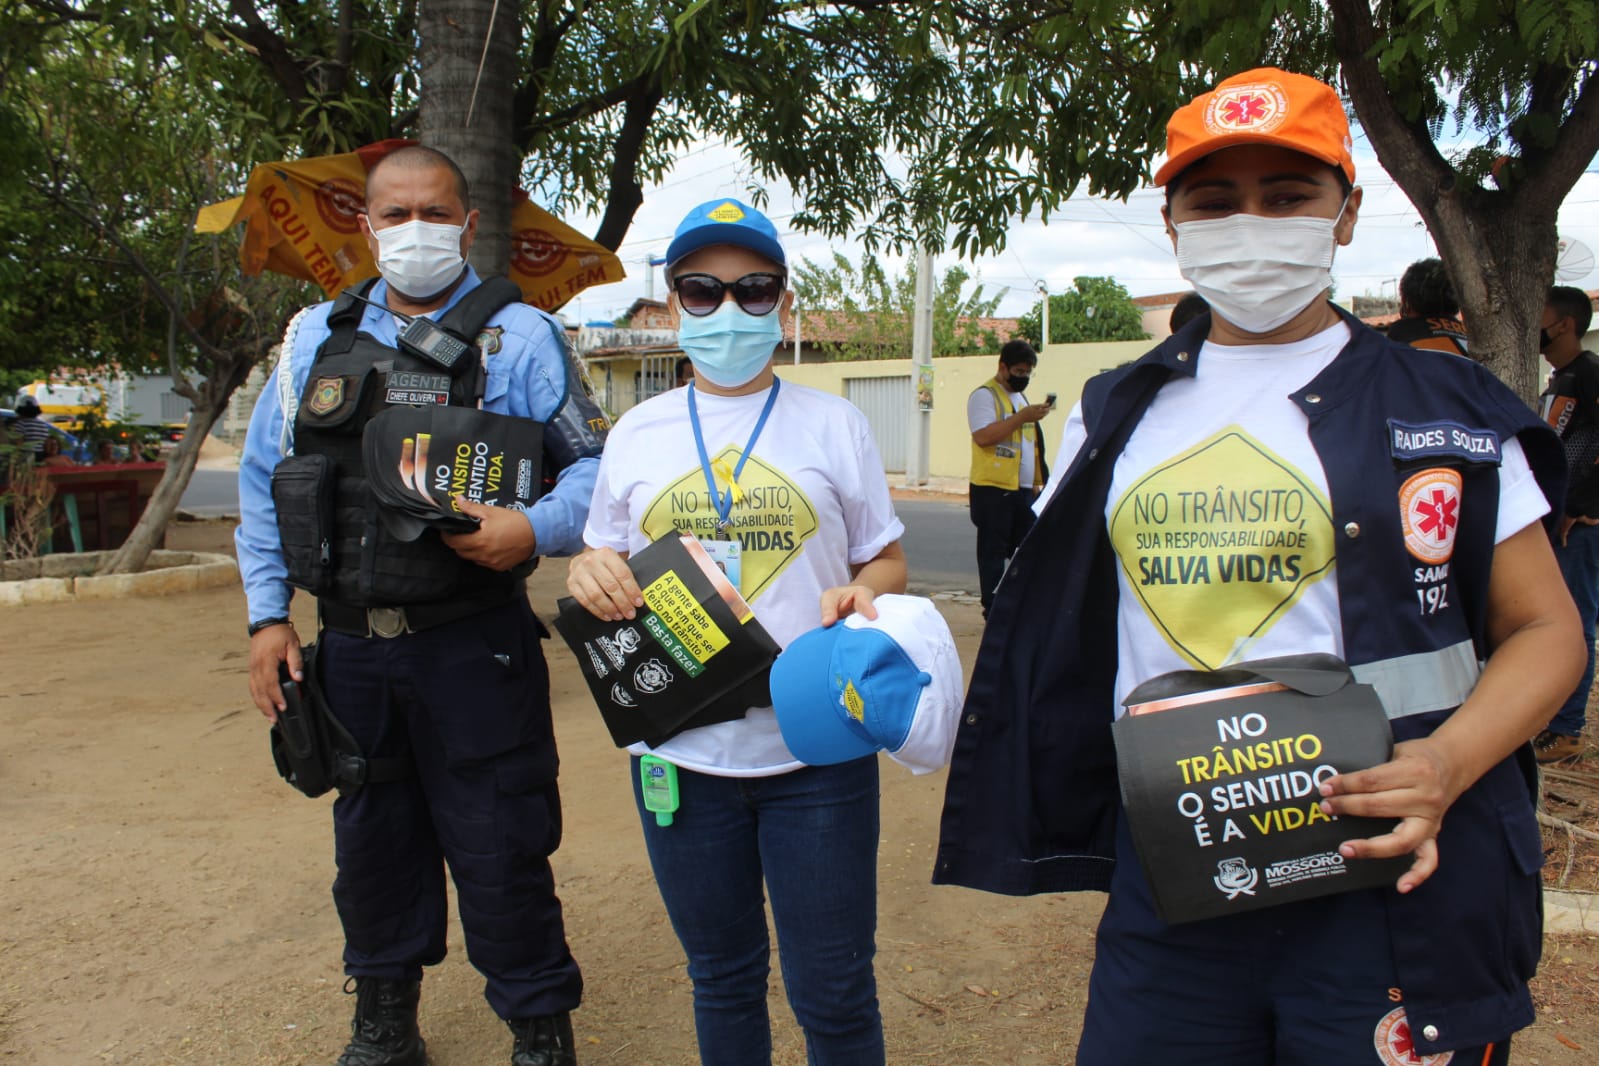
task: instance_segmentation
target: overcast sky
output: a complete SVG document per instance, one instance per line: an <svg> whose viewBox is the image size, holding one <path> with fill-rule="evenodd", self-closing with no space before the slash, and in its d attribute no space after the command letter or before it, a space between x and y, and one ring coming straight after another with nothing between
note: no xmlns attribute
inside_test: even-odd
<svg viewBox="0 0 1599 1066"><path fill-rule="evenodd" d="M1004 253L968 263L990 295L1009 289L996 312L1003 316L1021 316L1036 302L1039 280L1060 293L1079 275L1109 275L1135 296L1186 290L1160 220L1161 191L1141 188L1126 202L1081 196L1072 198L1046 224L1035 219L1013 219ZM647 294L646 257L663 255L678 222L697 204L723 195L743 199L749 176L735 151L712 142L685 154L659 186L646 189L643 203L619 252L629 276L622 282L587 290L562 311L572 321L607 320L623 313L634 300ZM1437 253L1408 198L1380 167L1358 127L1355 132L1356 182L1366 190L1353 244L1338 251L1333 270L1338 296L1392 294L1403 269L1413 260ZM768 213L782 234L790 260L829 261L834 249L859 262L864 248L855 241L837 241L792 230L787 223L797 205L791 189L786 184L769 187ZM1560 236L1577 240L1599 256L1599 174L1591 167L1570 193L1560 213ZM1599 269L1570 282L1586 288L1599 287ZM595 232L598 217L568 219L582 232ZM949 252L934 262L939 273L957 261ZM654 296L665 296L660 268L656 268ZM891 272L904 261L884 256Z"/></svg>

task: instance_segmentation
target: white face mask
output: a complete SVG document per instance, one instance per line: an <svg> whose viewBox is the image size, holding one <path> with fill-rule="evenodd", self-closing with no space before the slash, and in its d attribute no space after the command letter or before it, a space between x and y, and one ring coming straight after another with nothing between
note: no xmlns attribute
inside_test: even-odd
<svg viewBox="0 0 1599 1066"><path fill-rule="evenodd" d="M1311 217L1271 218L1244 213L1174 224L1179 271L1220 316L1248 333L1267 333L1294 318L1332 284L1330 270L1336 246L1335 227L1343 212L1333 219Z"/></svg>
<svg viewBox="0 0 1599 1066"><path fill-rule="evenodd" d="M392 289L413 300L424 301L442 292L459 278L465 266L459 246L466 226L411 221L402 224L373 231L379 246L378 263L379 272Z"/></svg>

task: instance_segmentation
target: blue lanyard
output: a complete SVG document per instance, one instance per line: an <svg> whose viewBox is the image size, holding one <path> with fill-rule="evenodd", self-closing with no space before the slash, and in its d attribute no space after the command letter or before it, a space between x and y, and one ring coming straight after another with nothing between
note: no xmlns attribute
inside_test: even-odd
<svg viewBox="0 0 1599 1066"><path fill-rule="evenodd" d="M738 463L733 472L725 499L718 491L712 466L705 444L697 412L695 383L691 381L688 386L687 400L690 417L702 470L706 480L709 496L719 516L718 531L724 531L729 523L737 482L749 458L775 404L780 386L780 379L774 378L770 392L747 443L741 453Z"/></svg>

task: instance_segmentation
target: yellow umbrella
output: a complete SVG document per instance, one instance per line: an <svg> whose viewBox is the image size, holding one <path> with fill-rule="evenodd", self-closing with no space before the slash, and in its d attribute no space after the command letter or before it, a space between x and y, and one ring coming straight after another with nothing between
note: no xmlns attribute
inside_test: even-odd
<svg viewBox="0 0 1599 1066"><path fill-rule="evenodd" d="M316 282L330 296L378 272L356 222L364 200L365 175L370 166L389 152L415 142L393 138L338 155L257 165L252 171L244 195L200 209L194 226L197 232L216 233L242 221L247 225L240 253L241 269L251 276L267 270ZM586 287L623 280L625 273L617 256L535 205L518 189L512 215L513 236L509 277L519 285L528 304L554 311Z"/></svg>

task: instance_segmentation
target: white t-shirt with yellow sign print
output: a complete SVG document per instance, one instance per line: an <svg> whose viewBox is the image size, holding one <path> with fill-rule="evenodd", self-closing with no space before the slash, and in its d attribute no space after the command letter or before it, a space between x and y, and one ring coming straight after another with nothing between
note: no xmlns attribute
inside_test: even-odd
<svg viewBox="0 0 1599 1066"><path fill-rule="evenodd" d="M1343 655L1334 554L1334 532L1325 473L1308 435L1308 420L1289 397L1327 367L1350 339L1349 326L1340 323L1300 343L1265 346L1203 345L1195 378L1175 378L1159 391L1116 462L1104 517L1119 563L1117 715L1123 714L1122 699L1142 681L1178 669L1213 669L1242 660L1315 652ZM1518 442L1511 440L1502 447L1497 543L1549 511ZM1079 404L1065 426L1057 470L1064 471L1087 438ZM1037 505L1040 510L1054 490L1053 478Z"/></svg>
<svg viewBox="0 0 1599 1066"><path fill-rule="evenodd" d="M851 581L851 566L867 563L903 535L904 526L895 514L881 461L864 415L844 398L785 382L738 481L742 498L731 511L730 533L718 534L716 506L710 500L689 417L686 388L663 393L626 412L611 431L603 454L583 539L588 545L633 553L669 533L689 533L706 540L735 538L741 542L740 589L761 623L781 647L820 624L820 593ZM771 708L754 708L741 720L692 729L653 749L635 744L634 754L651 752L687 769L726 776L761 776L787 772L801 765L786 748ZM706 449L716 468L718 493L727 493L726 474L735 468L770 393L766 391L732 398L696 391L696 404Z"/></svg>

